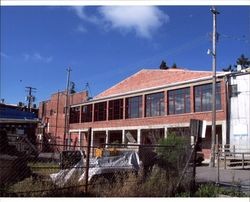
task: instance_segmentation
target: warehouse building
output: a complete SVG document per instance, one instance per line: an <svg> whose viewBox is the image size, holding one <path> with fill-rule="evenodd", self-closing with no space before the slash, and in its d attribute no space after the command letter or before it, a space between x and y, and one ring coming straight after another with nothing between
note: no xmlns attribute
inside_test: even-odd
<svg viewBox="0 0 250 202"><path fill-rule="evenodd" d="M76 144L82 146L86 145L87 135L88 128L92 127L91 138L91 146L100 147L105 143L119 143L154 144L161 138L166 137L169 133L173 132L177 135L183 135L190 136L189 129L190 119L198 119L206 121L206 128L205 135L203 139L202 149L206 159L210 159L212 112L212 72L206 71L195 71L174 68L165 70L159 69L144 69L131 76L96 96L91 100L76 104L71 105L70 110L69 125L69 134L66 139L69 145ZM227 120L226 91L225 73L221 72L216 75L216 132L218 135L220 144L227 144L229 140L226 121Z"/></svg>

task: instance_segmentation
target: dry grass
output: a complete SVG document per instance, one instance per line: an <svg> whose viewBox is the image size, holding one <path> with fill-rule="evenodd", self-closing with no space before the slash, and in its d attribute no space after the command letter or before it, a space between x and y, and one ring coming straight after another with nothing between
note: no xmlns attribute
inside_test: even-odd
<svg viewBox="0 0 250 202"><path fill-rule="evenodd" d="M168 176L165 170L155 167L151 174L146 180L142 180L141 175L137 176L133 174L129 174L124 181L124 178L116 177L116 181L112 183L108 180L104 178L100 178L92 184L90 191L92 196L105 197L171 197L175 196L180 189L176 190L176 185L178 180L178 176L174 177ZM185 191L189 190L190 178L187 174L182 182L180 187L181 191Z"/></svg>

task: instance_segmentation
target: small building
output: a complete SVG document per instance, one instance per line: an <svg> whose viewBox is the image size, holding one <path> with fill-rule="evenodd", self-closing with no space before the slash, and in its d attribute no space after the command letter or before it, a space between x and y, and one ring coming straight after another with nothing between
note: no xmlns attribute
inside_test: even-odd
<svg viewBox="0 0 250 202"><path fill-rule="evenodd" d="M61 91L63 92L58 92L51 95L50 99L39 103L39 114L38 116L40 121L41 121L38 127L37 134L37 141L40 146L39 147L40 151L61 151L68 140L66 140L65 136L65 132L68 128L67 116L65 120L66 104L66 91ZM68 99L68 105L76 104L85 102L89 99L87 91L69 94Z"/></svg>
<svg viewBox="0 0 250 202"><path fill-rule="evenodd" d="M191 138L189 130L190 119L194 119L205 120L207 124L205 136L203 139L202 149L206 159L210 159L211 147L212 101L212 72L208 71L194 71L174 68L165 70L157 69L144 69L131 76L96 96L93 100L71 105L70 110L69 129L68 144L72 145L76 143L80 146L86 145L87 135L88 128L92 127L91 137L93 147L99 147L106 143L121 143L125 144L129 142L140 144L155 144L159 139L167 136L169 132L175 132L175 134L187 136ZM228 144L229 138L227 132L227 113L225 73L217 72L216 95L216 132L218 135L220 144Z"/></svg>
<svg viewBox="0 0 250 202"><path fill-rule="evenodd" d="M38 109L32 109L34 108L28 109L27 107L15 105L0 103L0 130L4 130L7 134L8 140L10 145L15 145L18 151L21 152L25 152L29 154L34 153L36 153L36 145L35 147L36 139L36 131L39 120L38 119Z"/></svg>
<svg viewBox="0 0 250 202"><path fill-rule="evenodd" d="M228 116L228 122L229 126L228 127L230 135L230 144L235 146L237 152L245 152L250 150L250 68L236 72L233 72L227 75L229 91L228 96L228 107L229 111Z"/></svg>

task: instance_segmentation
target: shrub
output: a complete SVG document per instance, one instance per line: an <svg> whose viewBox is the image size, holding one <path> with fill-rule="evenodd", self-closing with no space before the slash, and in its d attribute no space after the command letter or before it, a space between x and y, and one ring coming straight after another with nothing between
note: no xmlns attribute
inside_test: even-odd
<svg viewBox="0 0 250 202"><path fill-rule="evenodd" d="M202 185L200 186L195 194L196 197L214 197L218 196L218 195L220 191L219 187L212 184L204 184L206 185Z"/></svg>
<svg viewBox="0 0 250 202"><path fill-rule="evenodd" d="M168 134L167 138L160 140L159 145L160 143L160 147L157 148L157 154L159 155L160 163L161 166L165 166L170 167L171 171L177 172L183 169L187 162L190 151L190 143L187 138L182 136L178 136L173 133L169 134Z"/></svg>
<svg viewBox="0 0 250 202"><path fill-rule="evenodd" d="M238 190L231 188L227 189L213 184L204 184L200 186L195 194L196 197L218 197L220 194L225 195L232 197L244 197L247 195Z"/></svg>

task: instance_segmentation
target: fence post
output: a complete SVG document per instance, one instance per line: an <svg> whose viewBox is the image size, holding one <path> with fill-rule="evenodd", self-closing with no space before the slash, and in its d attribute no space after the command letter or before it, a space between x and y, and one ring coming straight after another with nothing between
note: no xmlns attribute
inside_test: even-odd
<svg viewBox="0 0 250 202"><path fill-rule="evenodd" d="M87 194L88 190L88 182L89 166L90 153L91 141L91 128L89 128L88 130L88 134L87 149L86 159L85 174L85 194Z"/></svg>
<svg viewBox="0 0 250 202"><path fill-rule="evenodd" d="M226 153L224 153L224 169L226 169Z"/></svg>
<svg viewBox="0 0 250 202"><path fill-rule="evenodd" d="M198 138L194 136L194 143L195 141L194 148L193 163L192 179L191 190L190 194L192 195L190 196L194 196L195 191L195 187L196 181L195 183L196 171L196 166L197 150L198 143L197 140Z"/></svg>
<svg viewBox="0 0 250 202"><path fill-rule="evenodd" d="M219 145L218 134L216 134L216 139L217 147L216 151L217 150L216 154L217 152L217 183L221 182L220 181L220 176L218 175L220 175L219 171L220 167L220 163L219 150Z"/></svg>
<svg viewBox="0 0 250 202"><path fill-rule="evenodd" d="M242 167L244 170L244 153L242 153Z"/></svg>

